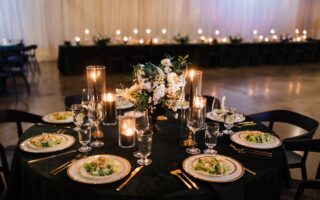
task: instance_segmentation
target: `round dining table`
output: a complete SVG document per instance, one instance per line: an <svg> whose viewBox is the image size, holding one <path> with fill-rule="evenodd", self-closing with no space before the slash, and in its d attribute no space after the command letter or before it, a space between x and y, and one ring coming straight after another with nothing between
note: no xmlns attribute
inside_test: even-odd
<svg viewBox="0 0 320 200"><path fill-rule="evenodd" d="M117 192L116 188L124 182L125 178L112 183L97 185L86 184L77 182L69 178L66 170L56 175L49 174L51 170L74 158L76 153L50 159L28 165L29 160L56 154L61 152L41 154L24 152L19 148L19 144L29 138L42 133L56 132L62 128L66 133L75 137L76 143L67 149L60 151L65 152L71 149L76 149L81 146L77 141L77 133L71 129L58 126L38 124L31 127L21 136L13 159L11 175L7 193L7 199L12 200L60 200L83 199L87 200L118 199L190 199L245 200L280 199L283 176L285 172L285 159L283 146L268 150L264 150L272 153L272 157L243 153L239 153L230 147L231 142L238 148L242 147L232 142L229 135L220 136L216 148L218 154L228 156L238 161L245 167L255 172L256 175L245 172L241 178L232 182L222 183L208 182L189 177L199 186L199 190L187 188L177 177L172 175L170 171L178 168L182 170L182 162L190 156L180 144L188 132L184 122L180 117L176 118L167 112L167 119L156 122L161 129L153 134L152 151L150 156L153 164L143 167L137 175L121 190ZM103 126L104 138L103 136L104 146L92 149L87 155L108 154L120 156L128 160L132 167L131 171L139 166L133 154L138 148L120 148L118 142L118 125L114 126ZM258 130L273 133L265 126L257 122L254 126L233 127L233 131L250 130ZM204 129L195 135L199 147L202 151L206 148L204 141ZM220 130L225 128L220 122ZM247 117L245 121L253 121Z"/></svg>

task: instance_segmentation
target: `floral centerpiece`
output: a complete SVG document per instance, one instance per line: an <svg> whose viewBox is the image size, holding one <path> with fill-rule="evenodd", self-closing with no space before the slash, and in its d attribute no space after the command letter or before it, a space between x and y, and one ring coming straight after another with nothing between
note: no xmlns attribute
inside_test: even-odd
<svg viewBox="0 0 320 200"><path fill-rule="evenodd" d="M188 65L188 55L181 57L183 56L173 57L167 56L163 59L159 65L154 64L149 62L145 64L138 64L132 67L134 68L133 77L133 85L129 88L127 88L121 91L117 91L118 94L128 100L134 103L137 109L141 110L148 109L152 115L157 115L159 112L159 110L168 109L176 111L178 102L182 96L184 92L185 83L185 70Z"/></svg>

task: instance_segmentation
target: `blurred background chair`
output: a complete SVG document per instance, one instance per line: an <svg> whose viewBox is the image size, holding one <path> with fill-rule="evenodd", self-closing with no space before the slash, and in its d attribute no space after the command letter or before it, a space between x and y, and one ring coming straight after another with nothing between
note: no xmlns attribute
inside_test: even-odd
<svg viewBox="0 0 320 200"><path fill-rule="evenodd" d="M77 94L73 95L70 95L65 97L64 101L65 109L67 110L71 110L71 105L76 104L81 104L82 98L82 94Z"/></svg>
<svg viewBox="0 0 320 200"><path fill-rule="evenodd" d="M320 139L302 139L298 140L289 140L284 143L285 148L288 150L293 151L299 151L316 152L320 152ZM302 182L299 181L298 187L295 196L295 200L299 200L304 199L303 194L305 189L308 188L316 189L320 190L320 162L319 162L315 178L301 181Z"/></svg>
<svg viewBox="0 0 320 200"><path fill-rule="evenodd" d="M296 126L305 130L304 133L294 137L286 138L283 141L284 145L288 141L292 140L303 139L311 139L319 126L319 122L311 118L301 114L292 111L284 110L273 110L249 115L249 117L257 121L262 122L269 122L269 127L272 131L274 127L274 123L280 122ZM301 168L302 179L305 180L307 179L306 165L306 161L308 154L307 150L303 150L303 154L301 155L293 151L286 149L286 155L288 163L289 168Z"/></svg>
<svg viewBox="0 0 320 200"><path fill-rule="evenodd" d="M27 112L16 110L6 109L4 110L0 110L0 123L12 123L12 122L16 123L18 137L19 137L23 134L22 123L37 123L42 121L42 117L38 115L29 113ZM3 140L0 143L0 150L1 162L0 173L4 174L3 175L2 177L4 178L2 180L4 183L5 188L8 181L10 176L10 169L9 167L12 159L13 153L13 149L15 149L11 147L6 148Z"/></svg>

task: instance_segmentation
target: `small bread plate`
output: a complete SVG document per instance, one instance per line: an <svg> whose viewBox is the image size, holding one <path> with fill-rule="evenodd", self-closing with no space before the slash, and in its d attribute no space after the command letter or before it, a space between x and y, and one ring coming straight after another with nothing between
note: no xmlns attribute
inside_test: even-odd
<svg viewBox="0 0 320 200"><path fill-rule="evenodd" d="M73 145L75 141L75 139L73 136L65 134L53 133L42 133L42 134L29 138L21 142L20 147L21 150L32 153L48 153L63 150Z"/></svg>
<svg viewBox="0 0 320 200"><path fill-rule="evenodd" d="M54 123L58 124L63 123L61 124L67 123L71 123L73 122L73 118L72 113L71 111L59 111L61 112L56 112L50 113L44 116L43 116L42 120L49 123Z"/></svg>
<svg viewBox="0 0 320 200"><path fill-rule="evenodd" d="M81 183L90 184L104 184L114 182L119 180L127 176L131 170L131 166L128 160L124 158L114 155L102 154L100 155L96 155L84 158L77 161L70 166L67 171L68 176L73 180Z"/></svg>
<svg viewBox="0 0 320 200"><path fill-rule="evenodd" d="M224 122L224 115L221 109L215 109L215 111L213 112L208 112L206 115L207 118L211 120L220 122ZM235 123L243 122L245 120L245 116L244 115L239 113L235 113Z"/></svg>
<svg viewBox="0 0 320 200"><path fill-rule="evenodd" d="M231 137L230 137L232 141L240 145L251 148L260 149L272 149L278 147L282 144L281 140L277 137L269 133L261 132L262 131L245 130L247 131L242 131L234 133Z"/></svg>
<svg viewBox="0 0 320 200"><path fill-rule="evenodd" d="M241 163L232 158L221 155L217 155L199 154L197 155L191 156L187 158L183 161L183 168L187 173L193 177L204 181L222 183L231 182L240 179L244 173L244 169Z"/></svg>

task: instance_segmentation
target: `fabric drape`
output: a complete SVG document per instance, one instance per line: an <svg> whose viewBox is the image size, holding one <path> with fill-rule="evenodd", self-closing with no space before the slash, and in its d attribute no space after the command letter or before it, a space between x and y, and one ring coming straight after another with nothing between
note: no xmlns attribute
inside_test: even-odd
<svg viewBox="0 0 320 200"><path fill-rule="evenodd" d="M252 29L258 30L259 34L268 35L272 27L280 34L292 33L296 28L308 30L308 35L316 38L320 36L320 1L316 0L203 0L80 0L0 0L0 38L17 39L24 39L26 44L34 43L39 45L38 58L44 60L56 59L58 46L65 40L73 40L74 36L84 37L84 29L89 29L92 35L101 34L114 37L117 29L121 30L123 36L133 35L131 31L135 28L139 29L139 37L145 37L145 29L150 28L153 36L161 36L161 28L167 28L166 40L171 40L172 36L179 33L193 37L197 37L197 29L202 28L205 36L213 36L214 30L219 29L222 36L239 35L248 40L252 39Z"/></svg>

